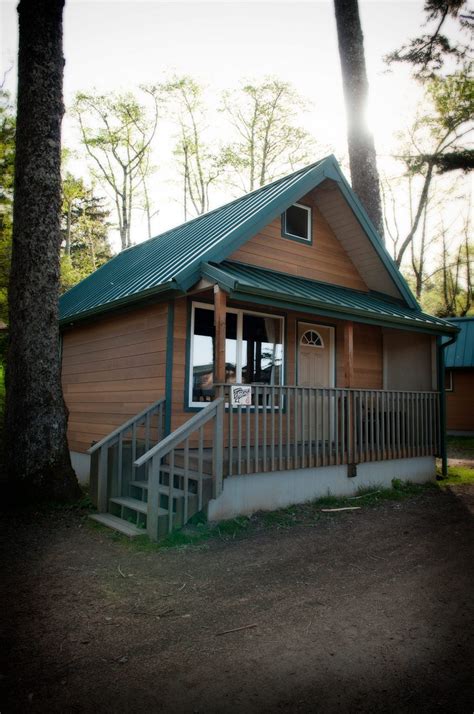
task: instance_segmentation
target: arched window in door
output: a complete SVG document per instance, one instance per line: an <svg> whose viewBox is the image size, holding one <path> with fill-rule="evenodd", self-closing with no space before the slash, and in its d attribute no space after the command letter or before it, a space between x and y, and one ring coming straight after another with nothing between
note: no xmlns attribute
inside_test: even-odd
<svg viewBox="0 0 474 714"><path fill-rule="evenodd" d="M300 344L303 346L308 346L315 347L324 348L324 343L320 335L317 331L313 329L308 329L310 330L305 331L301 337Z"/></svg>

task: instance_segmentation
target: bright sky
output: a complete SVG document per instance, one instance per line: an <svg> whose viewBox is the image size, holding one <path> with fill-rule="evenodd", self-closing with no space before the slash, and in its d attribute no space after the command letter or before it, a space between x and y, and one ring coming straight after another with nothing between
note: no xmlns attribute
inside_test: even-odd
<svg viewBox="0 0 474 714"><path fill-rule="evenodd" d="M257 80L271 73L291 82L300 93L311 102L311 111L301 120L320 143L344 160L346 153L345 117L335 23L332 0L313 2L226 2L176 1L172 2L117 0L66 0L64 46L66 61L64 90L67 105L78 90L132 89L143 83L161 81L172 72L191 74L207 85L212 102L221 90L235 86L243 76ZM386 0L360 1L371 96L370 118L381 164L394 144L394 133L408 123L420 90L403 67L388 73L382 57L417 33L424 18L422 0ZM155 234L182 221L182 210L176 199L178 188L170 179L172 129L163 125L155 159L161 169L152 189L160 211L153 224ZM16 78L17 28L16 3L0 0L3 72L12 64L14 68L7 77L7 87L15 92ZM146 237L144 219L136 216L133 234L134 243ZM65 145L74 146L76 138L71 122L66 119L64 127ZM219 203L230 196L221 196Z"/></svg>

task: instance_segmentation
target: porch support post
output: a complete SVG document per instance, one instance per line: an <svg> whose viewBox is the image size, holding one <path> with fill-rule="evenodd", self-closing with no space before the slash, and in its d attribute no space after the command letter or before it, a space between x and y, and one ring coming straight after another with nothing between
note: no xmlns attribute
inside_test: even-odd
<svg viewBox="0 0 474 714"><path fill-rule="evenodd" d="M214 383L224 383L226 378L225 361L226 320L226 311L227 297L225 292L216 284L214 287L214 315L215 337L215 350Z"/></svg>
<svg viewBox="0 0 474 714"><path fill-rule="evenodd" d="M353 321L346 321L344 324L344 346L343 350L344 358L344 377L345 387L349 388L353 388L354 378L353 347ZM348 440L347 446L348 450L347 456L348 472L348 476L354 475L350 466L355 460L355 452L354 417L353 413L354 407L353 401L354 395L349 391L348 396L347 425L346 425Z"/></svg>
<svg viewBox="0 0 474 714"><path fill-rule="evenodd" d="M344 372L345 386L351 389L354 385L354 370L353 347L353 321L346 321L344 324Z"/></svg>

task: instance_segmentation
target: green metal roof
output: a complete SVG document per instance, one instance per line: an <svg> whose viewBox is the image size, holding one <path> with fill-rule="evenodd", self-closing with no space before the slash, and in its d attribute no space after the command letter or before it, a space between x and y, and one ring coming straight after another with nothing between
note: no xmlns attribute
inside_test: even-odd
<svg viewBox="0 0 474 714"><path fill-rule="evenodd" d="M457 329L444 320L408 307L401 302L382 296L378 293L364 292L289 275L236 262L225 261L218 265L208 263L202 266L202 274L210 279L215 281L233 297L237 299L247 296L265 298L273 303L296 309L306 306L323 314L338 317L352 317L360 321L386 325L396 328L405 328L433 332L437 334L455 333Z"/></svg>
<svg viewBox="0 0 474 714"><path fill-rule="evenodd" d="M407 303L417 310L417 303L380 240L360 203L342 174L335 158L330 156L212 211L120 253L61 297L60 302L60 319L62 323L70 322L163 292L171 290L187 291L199 278L201 262L220 262L295 202L327 178L336 181L397 288Z"/></svg>
<svg viewBox="0 0 474 714"><path fill-rule="evenodd" d="M445 351L445 366L448 368L474 368L474 317L464 317L462 318L449 318L449 322L454 324L460 331L455 342L447 347Z"/></svg>

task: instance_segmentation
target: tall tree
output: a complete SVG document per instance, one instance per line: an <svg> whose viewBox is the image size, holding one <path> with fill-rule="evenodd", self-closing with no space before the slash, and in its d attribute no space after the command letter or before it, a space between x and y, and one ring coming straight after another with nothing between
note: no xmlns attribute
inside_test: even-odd
<svg viewBox="0 0 474 714"><path fill-rule="evenodd" d="M203 89L192 77L188 76L174 77L165 87L173 101L172 105L173 113L179 129L177 144L175 154L179 160L183 181L183 199L184 219L186 220L191 212L197 216L209 210L209 190L223 172L224 166L221 151L212 149L206 141L204 137L206 129L206 114L202 99Z"/></svg>
<svg viewBox="0 0 474 714"><path fill-rule="evenodd" d="M451 76L434 78L426 86L426 100L423 110L407 133L406 147L399 157L405 165L405 171L408 176L421 178L421 188L411 218L410 227L406 235L396 247L395 258L397 265L401 265L405 252L412 243L420 225L433 181L438 173L445 173L439 165L454 152L463 152L462 145L473 130L472 119L474 108L474 95L471 78L462 71Z"/></svg>
<svg viewBox="0 0 474 714"><path fill-rule="evenodd" d="M60 166L61 124L63 113L62 88L63 84L62 19L64 0L19 0L19 50L12 256L9 292L9 345L6 378L6 465L12 488L23 498L49 498L67 500L79 496L79 487L71 465L67 441L67 415L61 388L59 345L58 310L61 182Z"/></svg>
<svg viewBox="0 0 474 714"><path fill-rule="evenodd" d="M367 124L366 115L369 91L365 61L363 37L358 5L358 0L334 0L340 58L347 118L349 162L353 189L358 196L379 233L383 238L383 221L378 173L374 140Z"/></svg>
<svg viewBox="0 0 474 714"><path fill-rule="evenodd" d="M305 164L314 161L316 157L315 143L305 129L298 125L297 118L305 108L304 102L290 84L276 78L267 78L259 84L251 83L243 84L239 89L223 94L223 111L234 127L237 137L226 149L226 162L237 177L239 189L249 192Z"/></svg>
<svg viewBox="0 0 474 714"><path fill-rule="evenodd" d="M110 194L116 209L116 215L119 228L122 250L131 245L131 226L133 209L140 207L143 196L143 190L152 168L149 158L151 144L157 129L161 99L159 90L155 87L141 86L142 90L151 103L150 110L131 93L112 93L108 94L78 93L72 112L78 122L84 147L92 162L94 174Z"/></svg>

